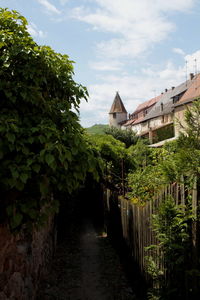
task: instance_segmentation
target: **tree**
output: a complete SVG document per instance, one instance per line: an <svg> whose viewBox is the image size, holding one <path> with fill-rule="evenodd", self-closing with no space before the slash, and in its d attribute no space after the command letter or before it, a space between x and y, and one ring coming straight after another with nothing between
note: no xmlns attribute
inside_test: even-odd
<svg viewBox="0 0 200 300"><path fill-rule="evenodd" d="M88 148L87 143L83 136L77 115L73 112L72 108L78 111L79 105L82 98L87 99L87 89L73 80L73 66L67 55L62 55L53 51L50 47L37 45L27 31L27 20L17 12L0 9L0 107L1 111L0 120L0 188L3 195L1 199L2 215L6 212L10 219L11 227L15 228L25 221L39 222L42 207L58 207L55 199L52 203L50 195L55 194L59 190L70 192L74 189L83 181L88 169L93 170L94 159L92 150ZM46 201L51 201L51 205L46 205Z"/></svg>
<svg viewBox="0 0 200 300"><path fill-rule="evenodd" d="M109 135L111 135L116 139L122 142L126 145L126 148L130 147L132 145L136 144L138 138L135 133L135 132L130 129L131 130L124 130L113 127L110 128L106 129L105 128L105 133Z"/></svg>
<svg viewBox="0 0 200 300"><path fill-rule="evenodd" d="M114 138L113 136L109 135L101 135L97 134L95 135L88 135L88 138L92 146L97 152L98 153L99 165L101 165L102 174L102 181L110 187L112 188L121 185L122 179L122 160L124 160L126 165L127 157L127 155L125 147L125 144Z"/></svg>

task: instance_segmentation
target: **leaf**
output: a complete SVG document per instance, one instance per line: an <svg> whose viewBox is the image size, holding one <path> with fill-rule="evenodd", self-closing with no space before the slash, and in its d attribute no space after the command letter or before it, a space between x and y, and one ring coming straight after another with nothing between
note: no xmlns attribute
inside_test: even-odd
<svg viewBox="0 0 200 300"><path fill-rule="evenodd" d="M44 143L46 140L46 138L44 136L40 135L39 137L40 143Z"/></svg>
<svg viewBox="0 0 200 300"><path fill-rule="evenodd" d="M36 173L40 173L39 172L41 168L42 167L38 164L34 164L33 166L32 164L32 168Z"/></svg>
<svg viewBox="0 0 200 300"><path fill-rule="evenodd" d="M13 205L9 205L6 209L7 213L9 217L13 215Z"/></svg>
<svg viewBox="0 0 200 300"><path fill-rule="evenodd" d="M26 155L30 154L29 153L29 149L27 147L23 147L22 149L22 153Z"/></svg>
<svg viewBox="0 0 200 300"><path fill-rule="evenodd" d="M36 220L38 215L38 212L34 209L31 209L27 210L27 213L31 219Z"/></svg>
<svg viewBox="0 0 200 300"><path fill-rule="evenodd" d="M68 161L71 161L72 159L72 155L70 151L66 150L64 155L65 159L66 157Z"/></svg>
<svg viewBox="0 0 200 300"><path fill-rule="evenodd" d="M19 177L19 174L16 168L17 167L12 167L14 168L11 168L12 177L15 179Z"/></svg>
<svg viewBox="0 0 200 300"><path fill-rule="evenodd" d="M20 225L23 219L23 215L18 212L19 213L17 213L12 217L11 222L11 228L14 229Z"/></svg>
<svg viewBox="0 0 200 300"><path fill-rule="evenodd" d="M48 187L47 182L46 184L43 180L41 183L40 181L40 190L42 197L45 197L48 193Z"/></svg>
<svg viewBox="0 0 200 300"><path fill-rule="evenodd" d="M9 142L14 143L15 139L15 135L11 133L7 133L7 135L6 135Z"/></svg>
<svg viewBox="0 0 200 300"><path fill-rule="evenodd" d="M28 143L32 144L34 142L34 138L33 137L29 137L28 139Z"/></svg>
<svg viewBox="0 0 200 300"><path fill-rule="evenodd" d="M33 159L29 158L27 161L27 166L29 166L33 163Z"/></svg>
<svg viewBox="0 0 200 300"><path fill-rule="evenodd" d="M2 159L4 155L2 151L0 151L0 159Z"/></svg>
<svg viewBox="0 0 200 300"><path fill-rule="evenodd" d="M29 177L27 173L22 173L20 176L21 181L25 184L27 182L28 178Z"/></svg>
<svg viewBox="0 0 200 300"><path fill-rule="evenodd" d="M24 183L20 182L22 181L17 181L15 185L18 190L22 191L24 188Z"/></svg>
<svg viewBox="0 0 200 300"><path fill-rule="evenodd" d="M47 154L46 153L45 160L50 167L51 165L54 161L54 156L51 154Z"/></svg>

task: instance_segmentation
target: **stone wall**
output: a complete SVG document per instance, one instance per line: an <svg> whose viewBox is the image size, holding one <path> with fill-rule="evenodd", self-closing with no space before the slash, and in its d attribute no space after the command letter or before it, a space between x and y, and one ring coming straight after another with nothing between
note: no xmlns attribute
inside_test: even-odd
<svg viewBox="0 0 200 300"><path fill-rule="evenodd" d="M55 249L56 239L56 232L54 222L54 218L51 217L45 226L39 230L34 230L32 234L26 232L26 230L16 235L11 234L7 225L0 225L0 300L20 300L35 299L38 286L40 279L47 271Z"/></svg>

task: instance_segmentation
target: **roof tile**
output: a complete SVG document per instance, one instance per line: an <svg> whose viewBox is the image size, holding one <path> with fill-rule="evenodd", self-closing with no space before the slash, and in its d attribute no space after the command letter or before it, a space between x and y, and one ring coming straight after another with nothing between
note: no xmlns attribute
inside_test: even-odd
<svg viewBox="0 0 200 300"><path fill-rule="evenodd" d="M127 113L127 112L121 99L118 92L117 92L112 105L110 110L109 114L116 113L123 113L121 112Z"/></svg>
<svg viewBox="0 0 200 300"><path fill-rule="evenodd" d="M193 78L192 83L191 85L185 93L180 99L177 103L177 105L190 101L191 101L200 96L200 74L197 75Z"/></svg>

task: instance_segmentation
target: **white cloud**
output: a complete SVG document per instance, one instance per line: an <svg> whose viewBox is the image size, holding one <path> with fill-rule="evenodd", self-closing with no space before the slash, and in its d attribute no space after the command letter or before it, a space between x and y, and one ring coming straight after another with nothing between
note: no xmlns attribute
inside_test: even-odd
<svg viewBox="0 0 200 300"><path fill-rule="evenodd" d="M60 4L64 6L65 4L69 2L69 0L59 0Z"/></svg>
<svg viewBox="0 0 200 300"><path fill-rule="evenodd" d="M129 113L133 112L139 104L154 97L156 95L158 95L166 89L170 89L172 86L176 86L186 80L185 63L177 67L171 61L167 61L164 67L160 68L156 65L152 65L147 68L143 68L139 74L131 75L120 73L120 76L109 75L100 77L103 83L91 85L88 87L90 98L88 103L81 103L80 112L81 110L81 121L83 126L86 127L90 126L96 123L108 124L108 113L112 104L116 91L118 91L126 108ZM189 73L195 72L194 67L194 59L197 59L197 71L199 71L200 63L200 50L189 55L185 55L184 59L188 61L187 72L187 78L189 78Z"/></svg>
<svg viewBox="0 0 200 300"><path fill-rule="evenodd" d="M108 33L105 38L96 44L98 60L90 63L91 68L98 71L115 71L112 73L103 73L102 77L98 78L99 84L92 84L88 86L90 98L88 103L81 103L81 122L84 127L90 126L96 123L108 123L108 114L117 90L119 92L128 112L132 113L140 103L150 99L164 91L185 81L186 77L186 68L184 60L188 60L187 67L187 73L194 72L194 61L195 57L200 66L200 51L187 56L181 48L173 48L172 51L182 56L183 60L182 65L177 66L170 60L166 62L164 66L154 65L148 65L148 67L138 70L138 66L142 64L138 60L145 62L145 57L156 45L166 40L176 29L175 18L172 19L172 13L182 12L187 13L192 9L196 0L117 0L92 0L96 5L90 6L91 0L84 0L82 5L72 10L71 17L88 24L93 30ZM135 71L130 67L135 65L137 68Z"/></svg>
<svg viewBox="0 0 200 300"><path fill-rule="evenodd" d="M94 62L90 62L89 65L91 69L99 71L115 71L119 70L123 67L123 63L122 63L118 61L112 60L110 61L106 60L108 61L104 60L106 61L101 60L103 61Z"/></svg>
<svg viewBox="0 0 200 300"><path fill-rule="evenodd" d="M185 11L191 9L195 0L133 0L94 0L98 6L97 8L91 9L85 6L76 7L72 12L73 17L79 20L87 23L93 27L93 29L114 34L115 36L110 39L101 42L97 45L98 53L105 57L113 57L117 58L122 57L137 57L151 48L154 44L164 40L175 29L175 25L167 18L167 13L175 11Z"/></svg>
<svg viewBox="0 0 200 300"><path fill-rule="evenodd" d="M61 14L61 11L60 11L52 4L47 0L37 0L40 4L44 6L47 12L53 14Z"/></svg>
<svg viewBox="0 0 200 300"><path fill-rule="evenodd" d="M156 2L161 10L166 11L166 10L177 11L187 11L191 8L195 1L193 0L172 0L168 1L158 0Z"/></svg>
<svg viewBox="0 0 200 300"><path fill-rule="evenodd" d="M185 56L185 60L187 63L187 69L188 73L196 73L200 72L200 50L197 51L191 54L189 54Z"/></svg>
<svg viewBox="0 0 200 300"><path fill-rule="evenodd" d="M32 22L27 26L28 31L32 37L36 38L34 37L44 38L45 36L44 32L38 29L36 25Z"/></svg>
<svg viewBox="0 0 200 300"><path fill-rule="evenodd" d="M185 54L185 53L182 49L178 48L173 48L172 50L173 52L182 56L186 55Z"/></svg>

